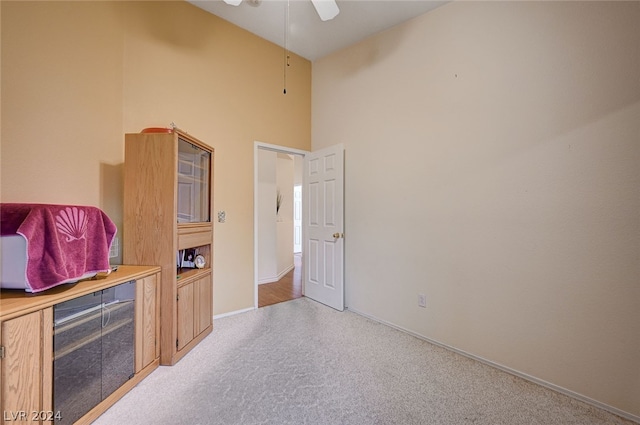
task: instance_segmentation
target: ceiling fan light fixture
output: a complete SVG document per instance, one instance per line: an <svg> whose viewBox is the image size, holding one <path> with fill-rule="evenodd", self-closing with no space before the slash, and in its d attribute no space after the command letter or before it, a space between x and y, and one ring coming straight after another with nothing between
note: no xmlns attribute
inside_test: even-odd
<svg viewBox="0 0 640 425"><path fill-rule="evenodd" d="M225 3L231 5L235 6L239 6L242 1L243 0L224 0Z"/></svg>
<svg viewBox="0 0 640 425"><path fill-rule="evenodd" d="M330 20L339 14L339 9L335 1L336 0L311 0L321 20L324 21Z"/></svg>

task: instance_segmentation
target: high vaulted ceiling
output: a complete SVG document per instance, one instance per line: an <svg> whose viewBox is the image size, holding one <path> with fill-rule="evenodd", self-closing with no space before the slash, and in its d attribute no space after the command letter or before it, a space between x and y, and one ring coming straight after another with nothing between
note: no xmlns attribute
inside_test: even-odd
<svg viewBox="0 0 640 425"><path fill-rule="evenodd" d="M309 60L313 61L333 52L427 12L447 2L446 1L418 0L336 0L341 13L332 20L323 22L319 17L310 0L245 0L238 6L227 5L223 0L186 0L194 5L287 49Z"/></svg>

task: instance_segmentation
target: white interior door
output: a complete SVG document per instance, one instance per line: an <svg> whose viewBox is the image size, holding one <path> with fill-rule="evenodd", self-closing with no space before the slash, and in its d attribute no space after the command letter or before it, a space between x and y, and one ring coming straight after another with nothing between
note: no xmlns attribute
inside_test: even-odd
<svg viewBox="0 0 640 425"><path fill-rule="evenodd" d="M344 146L340 144L305 155L303 177L304 193L303 213L304 255L304 295L340 311L344 310L344 162Z"/></svg>

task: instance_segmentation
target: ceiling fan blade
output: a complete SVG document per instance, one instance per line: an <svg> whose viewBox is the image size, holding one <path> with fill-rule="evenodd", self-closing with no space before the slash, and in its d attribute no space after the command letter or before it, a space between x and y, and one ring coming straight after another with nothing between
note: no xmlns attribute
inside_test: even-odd
<svg viewBox="0 0 640 425"><path fill-rule="evenodd" d="M336 0L311 0L321 20L324 21L330 20L339 14L339 9L335 1Z"/></svg>
<svg viewBox="0 0 640 425"><path fill-rule="evenodd" d="M223 0L225 3L230 5L237 6L243 1L241 0Z"/></svg>

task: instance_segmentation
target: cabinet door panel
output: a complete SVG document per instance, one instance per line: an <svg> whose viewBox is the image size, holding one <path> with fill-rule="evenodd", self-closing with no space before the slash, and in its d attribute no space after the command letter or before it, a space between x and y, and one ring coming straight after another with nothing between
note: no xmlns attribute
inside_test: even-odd
<svg viewBox="0 0 640 425"><path fill-rule="evenodd" d="M137 340L136 361L136 372L138 372L151 363L158 355L157 338L158 326L156 313L158 305L157 275L153 275L142 279L137 280L136 287L137 292L136 335Z"/></svg>
<svg viewBox="0 0 640 425"><path fill-rule="evenodd" d="M178 351L186 345L194 338L194 315L193 311L194 305L194 284L192 283L178 288L177 316L178 328Z"/></svg>
<svg viewBox="0 0 640 425"><path fill-rule="evenodd" d="M198 296L196 300L194 316L195 316L195 334L198 335L210 325L212 321L212 288L211 275L208 275L195 282Z"/></svg>
<svg viewBox="0 0 640 425"><path fill-rule="evenodd" d="M3 412L12 412L16 414L24 411L28 415L33 411L42 411L41 400L41 383L42 375L41 344L42 312L38 311L17 318L2 322L1 326L2 344L5 348L5 357L1 362L2 385L1 389ZM31 417L26 420L30 421Z"/></svg>
<svg viewBox="0 0 640 425"><path fill-rule="evenodd" d="M210 182L211 152L205 150L200 147L193 144L183 137L178 137L178 203L177 207L178 213L178 222L206 222L210 221L209 207L210 205Z"/></svg>
<svg viewBox="0 0 640 425"><path fill-rule="evenodd" d="M101 395L102 399L113 393L135 374L135 295L136 282L132 281L104 290L102 298L104 306L102 312L102 391Z"/></svg>

